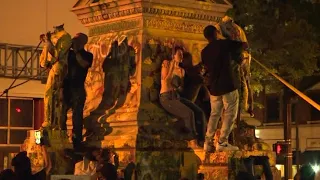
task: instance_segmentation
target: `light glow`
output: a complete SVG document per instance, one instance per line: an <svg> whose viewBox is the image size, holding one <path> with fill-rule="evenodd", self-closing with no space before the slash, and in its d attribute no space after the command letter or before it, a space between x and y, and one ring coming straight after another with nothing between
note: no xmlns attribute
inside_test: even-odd
<svg viewBox="0 0 320 180"><path fill-rule="evenodd" d="M318 173L320 169L320 166L316 164L314 165L312 165L312 169L313 169L315 173Z"/></svg>
<svg viewBox="0 0 320 180"><path fill-rule="evenodd" d="M16 110L16 112L20 113L21 111L21 109L19 108L14 109Z"/></svg>
<svg viewBox="0 0 320 180"><path fill-rule="evenodd" d="M256 138L257 138L261 137L259 136L260 134L260 130L259 129L255 129L255 134Z"/></svg>

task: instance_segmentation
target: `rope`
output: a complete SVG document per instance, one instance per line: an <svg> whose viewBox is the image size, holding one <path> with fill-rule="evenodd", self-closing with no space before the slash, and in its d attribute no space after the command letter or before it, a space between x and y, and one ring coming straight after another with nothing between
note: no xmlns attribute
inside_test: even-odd
<svg viewBox="0 0 320 180"><path fill-rule="evenodd" d="M261 63L256 59L252 57L253 60L259 65L263 68L269 73L273 76L278 80L281 82L291 90L296 93L296 94L307 102L319 111L320 111L320 105L307 96L296 88L283 79L279 76L273 72L271 70Z"/></svg>

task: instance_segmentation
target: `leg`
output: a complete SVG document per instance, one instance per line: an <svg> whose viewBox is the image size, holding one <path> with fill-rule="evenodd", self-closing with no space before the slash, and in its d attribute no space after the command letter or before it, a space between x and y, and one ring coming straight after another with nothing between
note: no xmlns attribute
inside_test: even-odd
<svg viewBox="0 0 320 180"><path fill-rule="evenodd" d="M195 132L196 132L195 124L194 115L193 111L177 99L173 99L169 97L160 96L160 102L164 109L170 113L171 114L180 119L183 119L185 123L185 125L190 131Z"/></svg>
<svg viewBox="0 0 320 180"><path fill-rule="evenodd" d="M211 110L209 119L206 134L206 138L210 139L214 139L213 138L217 129L218 123L221 117L222 111L223 111L223 107L222 96L214 96L210 95L210 100Z"/></svg>
<svg viewBox="0 0 320 180"><path fill-rule="evenodd" d="M231 132L233 128L233 126L237 116L239 103L239 95L237 90L234 91L229 93L222 96L224 108L223 120L221 130L221 135L219 139L220 144L221 143L229 141L228 140L229 135Z"/></svg>
<svg viewBox="0 0 320 180"><path fill-rule="evenodd" d="M259 157L255 157L255 164L260 165L264 166L263 167L263 170L266 180L273 180L273 176L272 171L270 167L269 158L265 156L259 156L261 157L257 156Z"/></svg>
<svg viewBox="0 0 320 180"><path fill-rule="evenodd" d="M54 90L53 92L54 73L53 70L50 70L48 76L46 85L45 89L44 100L44 120L42 124L42 127L46 128L51 126L52 118L52 112L53 108L52 107L53 103L52 102L53 94Z"/></svg>
<svg viewBox="0 0 320 180"><path fill-rule="evenodd" d="M190 108L194 112L195 118L195 123L198 136L198 140L203 142L205 138L205 134L207 123L205 115L201 108L197 106L197 105L190 101L184 98L181 98L181 102Z"/></svg>
<svg viewBox="0 0 320 180"><path fill-rule="evenodd" d="M246 171L251 175L254 176L254 158L252 157L248 157L250 158L243 159L244 165L246 167Z"/></svg>
<svg viewBox="0 0 320 180"><path fill-rule="evenodd" d="M72 113L73 132L73 141L74 147L76 147L82 142L83 136L82 138L83 122L83 109L84 107L86 94L84 89L73 89L72 92L72 107L73 115Z"/></svg>
<svg viewBox="0 0 320 180"><path fill-rule="evenodd" d="M210 95L211 112L210 115L208 123L207 128L204 146L204 150L208 152L214 151L213 150L213 140L215 133L217 129L218 123L220 119L222 112L223 108L222 97L220 96L214 96Z"/></svg>

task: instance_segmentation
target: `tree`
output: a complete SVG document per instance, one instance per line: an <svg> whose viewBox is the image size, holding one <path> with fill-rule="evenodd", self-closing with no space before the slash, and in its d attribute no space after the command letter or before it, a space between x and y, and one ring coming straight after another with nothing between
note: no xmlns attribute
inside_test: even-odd
<svg viewBox="0 0 320 180"><path fill-rule="evenodd" d="M318 72L317 59L320 53L319 46L319 36L320 24L318 18L313 16L319 13L319 6L306 1L294 0L233 0L234 9L227 13L234 17L235 22L245 29L252 53L252 56L271 69L279 75L292 82L297 82L303 77L313 75ZM261 84L266 85L266 90L280 90L283 86L271 76L259 67L256 63L252 63L252 72L254 88L257 91L261 90Z"/></svg>

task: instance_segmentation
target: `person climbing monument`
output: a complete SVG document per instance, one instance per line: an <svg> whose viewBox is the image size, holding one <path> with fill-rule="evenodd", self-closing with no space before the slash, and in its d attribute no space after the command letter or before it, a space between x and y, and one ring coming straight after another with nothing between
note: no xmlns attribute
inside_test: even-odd
<svg viewBox="0 0 320 180"><path fill-rule="evenodd" d="M77 33L72 40L72 46L68 56L68 74L64 80L63 87L63 92L64 100L61 121L60 125L61 130L67 130L67 124L66 126L67 117L67 113L70 108L72 109L72 118L73 130L72 137L74 149L81 148L81 143L83 139L82 131L83 129L83 111L86 99L85 82L87 76L88 70L91 66L93 61L93 54L85 50L84 48L88 41L88 36L83 33Z"/></svg>
<svg viewBox="0 0 320 180"><path fill-rule="evenodd" d="M204 150L211 153L214 149L213 139L221 116L223 114L221 133L216 148L217 151L234 150L238 150L239 148L228 143L228 138L233 128L233 126L237 116L239 104L239 95L238 90L240 86L239 79L235 78L231 65L232 61L236 61L240 65L241 61L240 55L243 47L243 42L228 40L217 40L217 30L214 26L210 25L204 29L204 36L208 41L208 45L202 50L201 55L202 62L204 65L209 76L209 86L211 110L210 116L207 128L205 144L204 145ZM237 54L239 58L234 58Z"/></svg>
<svg viewBox="0 0 320 180"><path fill-rule="evenodd" d="M42 124L42 128L55 128L58 124L60 122L62 106L63 96L63 81L67 73L67 68L68 64L67 60L68 54L71 44L71 35L64 30L64 24L54 27L54 32L49 32L44 36L40 36L45 43L44 47L40 56L40 65L41 67L50 69L49 72L45 89L44 100L44 120Z"/></svg>
<svg viewBox="0 0 320 180"><path fill-rule="evenodd" d="M184 69L179 66L183 59L183 49L180 47L174 47L173 59L169 61L165 59L162 64L161 73L161 80L160 99L160 103L165 110L176 117L184 121L184 126L179 129L182 132L186 134L186 139L196 140L197 134L195 123L195 119L193 110L182 102L179 93L179 89L183 87L183 83L182 85L184 74L185 74Z"/></svg>

